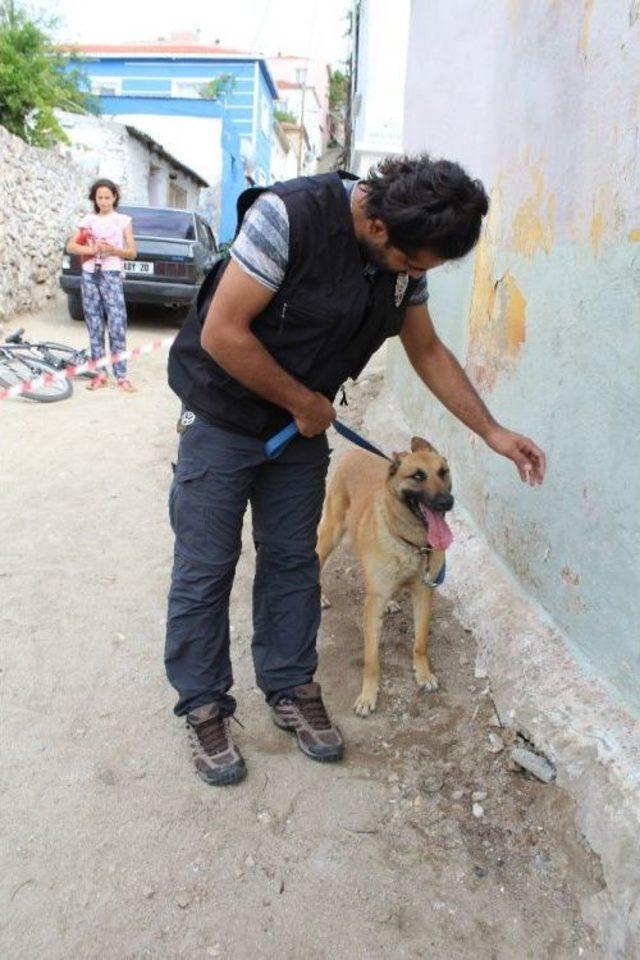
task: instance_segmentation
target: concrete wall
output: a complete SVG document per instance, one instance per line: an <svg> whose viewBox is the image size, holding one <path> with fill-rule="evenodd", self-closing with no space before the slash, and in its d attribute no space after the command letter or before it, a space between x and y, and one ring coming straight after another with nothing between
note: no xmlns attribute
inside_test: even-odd
<svg viewBox="0 0 640 960"><path fill-rule="evenodd" d="M492 208L478 249L466 262L432 272L430 310L442 339L454 350L499 421L531 436L548 451L549 467L545 487L533 491L520 485L512 466L488 451L432 399L416 380L397 346L390 352L389 377L415 430L431 438L451 458L457 493L500 556L569 637L583 663L608 680L626 704L640 709L640 511L640 394L638 372L640 353L640 210L639 205L640 5L634 0L523 3L495 0L490 12L476 0L412 4L406 93L405 148L460 160L491 192Z"/></svg>
<svg viewBox="0 0 640 960"><path fill-rule="evenodd" d="M0 318L8 332L17 320L19 311L39 309L56 291L65 241L84 209L90 180L82 168L56 150L45 150L32 147L0 127L0 182L2 186L2 203L0 207Z"/></svg>
<svg viewBox="0 0 640 960"><path fill-rule="evenodd" d="M112 179L119 185L124 203L163 206L170 205L171 188L174 184L184 196L184 207L192 210L198 208L201 189L199 183L179 168L149 149L147 145L130 134L122 123L112 122L90 116L59 112L59 120L71 142L70 146L63 149L85 170L90 178L105 177Z"/></svg>
<svg viewBox="0 0 640 960"><path fill-rule="evenodd" d="M406 64L410 9L410 0L394 0L392 16L387 0L362 0L353 7L357 8L358 38L357 65L355 75L353 138L351 167L354 173L364 177L370 167L389 154L402 152L402 137Z"/></svg>

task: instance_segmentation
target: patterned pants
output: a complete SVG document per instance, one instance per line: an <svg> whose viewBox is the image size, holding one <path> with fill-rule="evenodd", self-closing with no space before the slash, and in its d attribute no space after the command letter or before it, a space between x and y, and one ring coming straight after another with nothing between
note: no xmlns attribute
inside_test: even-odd
<svg viewBox="0 0 640 960"><path fill-rule="evenodd" d="M83 270L81 284L83 308L89 335L92 360L101 359L105 353L105 319L108 327L110 354L118 353L126 350L127 313L124 298L122 273L118 271L98 271L93 274ZM127 370L126 361L113 362L113 374L118 379L126 378Z"/></svg>

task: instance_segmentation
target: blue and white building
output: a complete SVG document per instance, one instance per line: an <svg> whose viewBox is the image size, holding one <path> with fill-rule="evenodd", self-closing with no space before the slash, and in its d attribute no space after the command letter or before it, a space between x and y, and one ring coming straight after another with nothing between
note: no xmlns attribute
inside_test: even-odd
<svg viewBox="0 0 640 960"><path fill-rule="evenodd" d="M273 105L279 94L265 58L182 40L117 45L87 44L75 49L84 57L81 64L91 90L99 99L101 112L110 119L132 125L145 132L211 184L205 204L221 241L230 240L235 226L235 205L238 194L247 184L247 176L260 185L270 182ZM203 97L203 91L213 83L216 87L214 99Z"/></svg>

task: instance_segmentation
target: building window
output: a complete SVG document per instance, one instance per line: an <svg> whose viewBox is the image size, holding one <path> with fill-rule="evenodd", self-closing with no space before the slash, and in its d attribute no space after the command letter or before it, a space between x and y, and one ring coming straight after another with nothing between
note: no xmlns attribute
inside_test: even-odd
<svg viewBox="0 0 640 960"><path fill-rule="evenodd" d="M92 93L99 96L117 96L121 95L121 88L122 84L120 78L98 77L93 76L90 80L90 88Z"/></svg>
<svg viewBox="0 0 640 960"><path fill-rule="evenodd" d="M203 92L211 81L211 77L207 79L189 80L172 80L171 85L171 96L182 98L192 98L197 99L201 98Z"/></svg>

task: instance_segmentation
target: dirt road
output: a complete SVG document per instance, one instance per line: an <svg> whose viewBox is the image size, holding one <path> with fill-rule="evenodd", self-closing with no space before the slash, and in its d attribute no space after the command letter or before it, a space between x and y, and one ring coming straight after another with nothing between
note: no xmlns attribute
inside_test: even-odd
<svg viewBox="0 0 640 960"><path fill-rule="evenodd" d="M334 766L315 765L298 753L292 740L273 726L253 680L250 652L251 543L246 535L231 609L240 743L250 775L238 788L210 789L193 774L181 722L172 716L173 693L165 682L162 663L165 599L172 551L165 506L175 442L176 401L164 383L164 354L155 354L130 368L140 393L120 396L114 388L92 395L78 381L72 399L45 407L18 399L0 403L0 568L3 710L3 844L1 953L16 960L120 960L146 957L305 960L392 958L503 960L607 957L607 951L581 919L580 903L601 889L600 866L574 829L571 802L560 790L506 770L505 751L490 753L492 706L487 681L474 673L474 641L442 600L436 608L431 659L442 686L436 694L420 694L413 685L410 657L410 619L405 605L384 626L384 686L377 714L363 721L351 713L360 678L360 583L355 565L344 547L332 560L324 588L334 604L322 618L320 681L348 744L345 762ZM83 343L83 330L57 305L45 316L20 319L29 332ZM376 383L372 379L355 388L345 418L356 423ZM171 328L133 322L130 339L135 346Z"/></svg>

